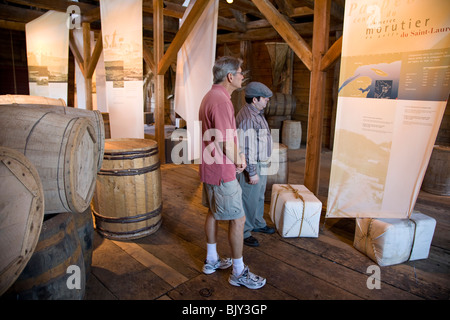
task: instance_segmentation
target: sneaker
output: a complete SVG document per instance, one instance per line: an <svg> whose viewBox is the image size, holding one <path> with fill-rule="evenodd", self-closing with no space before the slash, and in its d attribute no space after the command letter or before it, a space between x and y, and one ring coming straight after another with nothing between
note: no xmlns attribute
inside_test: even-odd
<svg viewBox="0 0 450 320"><path fill-rule="evenodd" d="M245 266L245 267L242 273L238 276L235 276L232 272L228 280L231 285L236 286L241 286L241 285L245 286L250 289L258 289L264 286L266 282L266 279L250 272L248 266Z"/></svg>
<svg viewBox="0 0 450 320"><path fill-rule="evenodd" d="M223 259L219 258L218 260L212 263L209 262L205 260L205 262L203 268L203 273L207 274L211 274L215 272L218 269L226 269L232 265L232 259L230 258L225 258Z"/></svg>
<svg viewBox="0 0 450 320"><path fill-rule="evenodd" d="M251 230L254 232L259 232L268 234L272 234L275 233L275 229L266 225L266 226L262 228L258 228Z"/></svg>
<svg viewBox="0 0 450 320"><path fill-rule="evenodd" d="M250 236L244 239L244 244L248 246L254 247L258 247L259 245L259 241L255 238L252 236Z"/></svg>

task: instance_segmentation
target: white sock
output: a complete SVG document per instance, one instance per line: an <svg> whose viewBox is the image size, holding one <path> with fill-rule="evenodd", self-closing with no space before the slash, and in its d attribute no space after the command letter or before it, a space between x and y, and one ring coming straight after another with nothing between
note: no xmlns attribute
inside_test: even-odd
<svg viewBox="0 0 450 320"><path fill-rule="evenodd" d="M214 262L218 260L218 256L217 252L216 243L210 244L211 243L207 243L207 255L206 260L209 262Z"/></svg>
<svg viewBox="0 0 450 320"><path fill-rule="evenodd" d="M233 259L233 274L236 276L240 275L243 272L244 268L243 257L237 259Z"/></svg>

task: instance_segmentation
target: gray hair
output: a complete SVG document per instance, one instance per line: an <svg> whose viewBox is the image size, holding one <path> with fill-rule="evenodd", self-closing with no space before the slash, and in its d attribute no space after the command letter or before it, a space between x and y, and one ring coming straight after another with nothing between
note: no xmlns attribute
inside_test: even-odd
<svg viewBox="0 0 450 320"><path fill-rule="evenodd" d="M236 74L237 70L242 66L243 60L242 59L229 56L223 56L216 60L216 61L213 68L213 83L216 84L221 83L226 77L229 73L234 74Z"/></svg>

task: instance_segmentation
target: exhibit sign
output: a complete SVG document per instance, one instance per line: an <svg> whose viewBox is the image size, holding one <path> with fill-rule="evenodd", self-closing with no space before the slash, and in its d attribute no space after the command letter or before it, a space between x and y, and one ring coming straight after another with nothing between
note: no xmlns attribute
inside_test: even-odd
<svg viewBox="0 0 450 320"><path fill-rule="evenodd" d="M110 122L111 138L144 138L143 78L143 52L142 41L143 37L142 12L142 0L130 0L126 1L114 0L101 0L100 5L103 51L106 79L106 99Z"/></svg>
<svg viewBox="0 0 450 320"><path fill-rule="evenodd" d="M63 99L67 105L68 73L69 35L69 29L67 25L68 17L66 13L54 11L50 10L38 18L33 20L25 25L26 36L27 58L30 95L46 97L57 99Z"/></svg>
<svg viewBox="0 0 450 320"><path fill-rule="evenodd" d="M335 133L326 217L389 218L408 218L413 210L432 151L445 109L450 90L450 0L347 0L345 4L344 26Z"/></svg>

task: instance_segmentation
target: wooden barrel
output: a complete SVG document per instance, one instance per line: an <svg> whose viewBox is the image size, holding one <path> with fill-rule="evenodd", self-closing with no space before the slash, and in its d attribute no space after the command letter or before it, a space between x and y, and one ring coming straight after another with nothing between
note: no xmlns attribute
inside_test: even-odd
<svg viewBox="0 0 450 320"><path fill-rule="evenodd" d="M77 212L84 212L90 204L94 192L96 179L98 152L97 140L93 126L87 118L82 118L51 112L47 112L19 106L0 106L0 145L11 148L23 153L35 166L39 174L44 189L45 199L45 214L70 211Z"/></svg>
<svg viewBox="0 0 450 320"><path fill-rule="evenodd" d="M286 115L284 116L269 116L268 115L267 120L269 127L271 130L276 129L280 130L280 134L281 133L282 125L283 125L283 121L292 119L290 115Z"/></svg>
<svg viewBox="0 0 450 320"><path fill-rule="evenodd" d="M302 130L300 121L292 120L285 120L284 122L283 120L282 135L282 143L287 146L288 149L299 149L301 144Z"/></svg>
<svg viewBox="0 0 450 320"><path fill-rule="evenodd" d="M267 182L265 194L265 201L270 201L272 192L272 184L288 184L288 159L287 146L280 144L274 144L272 155L269 161L269 167L267 171L268 175L267 178Z"/></svg>
<svg viewBox="0 0 450 320"><path fill-rule="evenodd" d="M23 270L30 259L34 251L37 244L43 221L44 213L44 191L37 171L33 164L21 153L10 148L0 147L0 260L0 296L13 284Z"/></svg>
<svg viewBox="0 0 450 320"><path fill-rule="evenodd" d="M291 116L289 115L287 116L268 116L267 119L268 124L271 131L272 137L274 142L277 143L283 142L281 141L282 131L283 121L286 120L290 120Z"/></svg>
<svg viewBox="0 0 450 320"><path fill-rule="evenodd" d="M85 212L81 213L72 212L74 219L75 225L80 243L81 248L85 266L86 278L87 280L89 276L91 269L93 251L94 235L94 227L93 223L91 205Z"/></svg>
<svg viewBox="0 0 450 320"><path fill-rule="evenodd" d="M279 93L275 93L270 99L267 106L264 110L266 116L279 116L288 115L292 116L294 114L296 106L296 99L294 95Z"/></svg>
<svg viewBox="0 0 450 320"><path fill-rule="evenodd" d="M449 196L450 194L450 147L448 146L435 145L431 156L429 162L422 184L422 189L427 192L438 195Z"/></svg>
<svg viewBox="0 0 450 320"><path fill-rule="evenodd" d="M85 290L85 272L82 251L78 237L76 233L75 225L72 213L66 212L53 215L46 215L36 248L26 267L16 281L5 294L6 298L24 300L80 300L84 298ZM69 278L76 275L79 276L79 289L73 287L74 282ZM79 268L79 273L71 271L70 266L75 266Z"/></svg>
<svg viewBox="0 0 450 320"><path fill-rule="evenodd" d="M93 212L96 228L99 233L107 238L119 240L140 238L152 234L159 229L161 222L162 194L160 166L157 143L153 140L147 139L106 139L103 165L97 176L97 185L93 201Z"/></svg>
<svg viewBox="0 0 450 320"><path fill-rule="evenodd" d="M0 95L0 104L42 104L58 106L66 106L66 104L64 100L60 98L58 99L38 96L22 95L12 95L8 94L6 95Z"/></svg>
<svg viewBox="0 0 450 320"><path fill-rule="evenodd" d="M100 170L103 159L104 147L105 133L105 129L102 115L100 111L96 110L88 110L69 107L52 105L36 104L14 104L10 106L19 106L39 110L46 113L49 112L53 112L57 113L64 114L74 117L85 117L90 120L95 132L96 140L97 138L98 153L97 162L98 170Z"/></svg>

